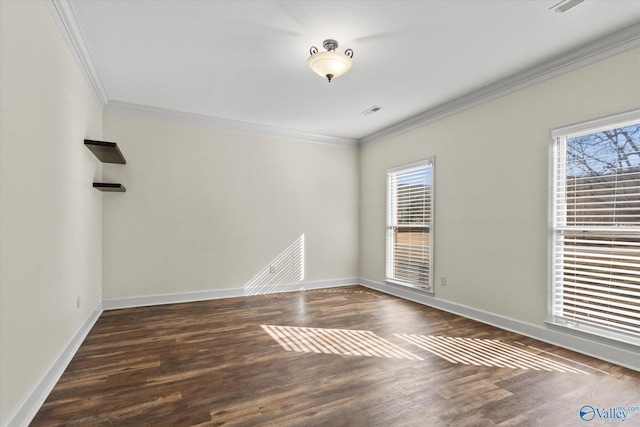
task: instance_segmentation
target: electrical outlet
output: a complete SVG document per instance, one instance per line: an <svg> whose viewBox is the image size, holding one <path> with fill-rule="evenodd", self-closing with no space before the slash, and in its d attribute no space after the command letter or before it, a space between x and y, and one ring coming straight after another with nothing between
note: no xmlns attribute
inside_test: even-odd
<svg viewBox="0 0 640 427"><path fill-rule="evenodd" d="M440 286L447 286L447 281L446 276L442 275L441 277L440 275Z"/></svg>

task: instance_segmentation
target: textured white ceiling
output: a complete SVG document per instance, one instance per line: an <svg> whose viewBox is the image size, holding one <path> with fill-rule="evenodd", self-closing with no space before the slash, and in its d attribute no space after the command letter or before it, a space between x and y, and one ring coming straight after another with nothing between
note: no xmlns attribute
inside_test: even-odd
<svg viewBox="0 0 640 427"><path fill-rule="evenodd" d="M558 0L505 1L460 0L454 1L175 1L72 0L72 5L109 100L143 105L323 135L359 139L501 79L559 57L631 25L640 25L640 1L587 0L561 15L549 10ZM354 52L354 69L329 83L305 67L311 45L321 48L325 38L335 38L340 44L338 52L350 47ZM375 105L383 107L379 112L366 116L359 113Z"/></svg>

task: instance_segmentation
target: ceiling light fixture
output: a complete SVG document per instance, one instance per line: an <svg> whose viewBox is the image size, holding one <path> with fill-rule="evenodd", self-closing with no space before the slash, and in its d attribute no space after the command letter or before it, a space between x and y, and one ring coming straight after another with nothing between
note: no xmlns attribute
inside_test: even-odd
<svg viewBox="0 0 640 427"><path fill-rule="evenodd" d="M320 53L314 45L310 49L310 56L307 61L307 65L315 72L319 75L327 78L329 82L349 71L352 67L353 50L347 49L344 54L334 51L338 46L338 42L332 39L328 39L323 42L323 47L328 51Z"/></svg>

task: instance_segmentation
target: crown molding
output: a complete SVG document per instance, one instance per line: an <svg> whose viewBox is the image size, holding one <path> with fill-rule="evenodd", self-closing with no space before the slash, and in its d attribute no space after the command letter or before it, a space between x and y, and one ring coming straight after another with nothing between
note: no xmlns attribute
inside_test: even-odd
<svg viewBox="0 0 640 427"><path fill-rule="evenodd" d="M225 130L258 134L295 139L315 143L355 147L359 146L359 140L351 138L330 136L276 127L214 117L116 101L110 101L94 62L89 48L70 0L45 0L48 7L81 71L89 83L95 97L102 109L110 112L133 114L155 119L179 121L204 126L214 127Z"/></svg>
<svg viewBox="0 0 640 427"><path fill-rule="evenodd" d="M422 113L383 129L360 139L361 146L387 139L493 100L577 69L597 62L640 46L640 23L636 23L610 35L555 57L550 60L479 89L430 109Z"/></svg>
<svg viewBox="0 0 640 427"><path fill-rule="evenodd" d="M225 119L209 116L116 101L110 101L99 74L72 5L69 0L46 0L49 9L81 71L89 83L95 97L101 107L109 111L140 115L162 120L173 120L238 132L244 132L288 138L321 144L338 145L352 147L357 147L360 142L356 139L316 134L271 126Z"/></svg>
<svg viewBox="0 0 640 427"><path fill-rule="evenodd" d="M99 105L103 108L108 101L108 96L94 62L90 51L74 10L69 0L46 0L46 3L64 38L69 48L71 53L78 64L81 71L88 82Z"/></svg>
<svg viewBox="0 0 640 427"><path fill-rule="evenodd" d="M391 138L417 128L534 85L563 74L608 58L640 46L640 23L634 24L607 36L555 57L549 60L449 101L359 139L324 135L240 121L116 101L110 101L94 62L70 0L45 0L48 6L82 72L88 81L100 106L111 112L133 114L155 119L179 121L204 126L215 127L225 130L288 138L309 142L354 147L362 146Z"/></svg>
<svg viewBox="0 0 640 427"><path fill-rule="evenodd" d="M239 121L198 114L136 104L118 101L109 101L105 106L105 112L127 115L131 115L163 121L172 121L236 132L241 132L285 138L314 143L352 147L359 147L359 140L350 138L330 136L299 131L272 126Z"/></svg>

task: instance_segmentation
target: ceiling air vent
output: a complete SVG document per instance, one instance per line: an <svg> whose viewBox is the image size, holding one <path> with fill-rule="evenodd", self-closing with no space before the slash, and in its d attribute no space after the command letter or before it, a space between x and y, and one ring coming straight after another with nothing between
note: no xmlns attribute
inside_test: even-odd
<svg viewBox="0 0 640 427"><path fill-rule="evenodd" d="M556 13L562 13L576 6L584 1L585 0L563 0L551 7L550 10L555 10Z"/></svg>
<svg viewBox="0 0 640 427"><path fill-rule="evenodd" d="M383 108L379 106L373 106L360 113L361 114L365 116L367 116L379 111L380 110Z"/></svg>

